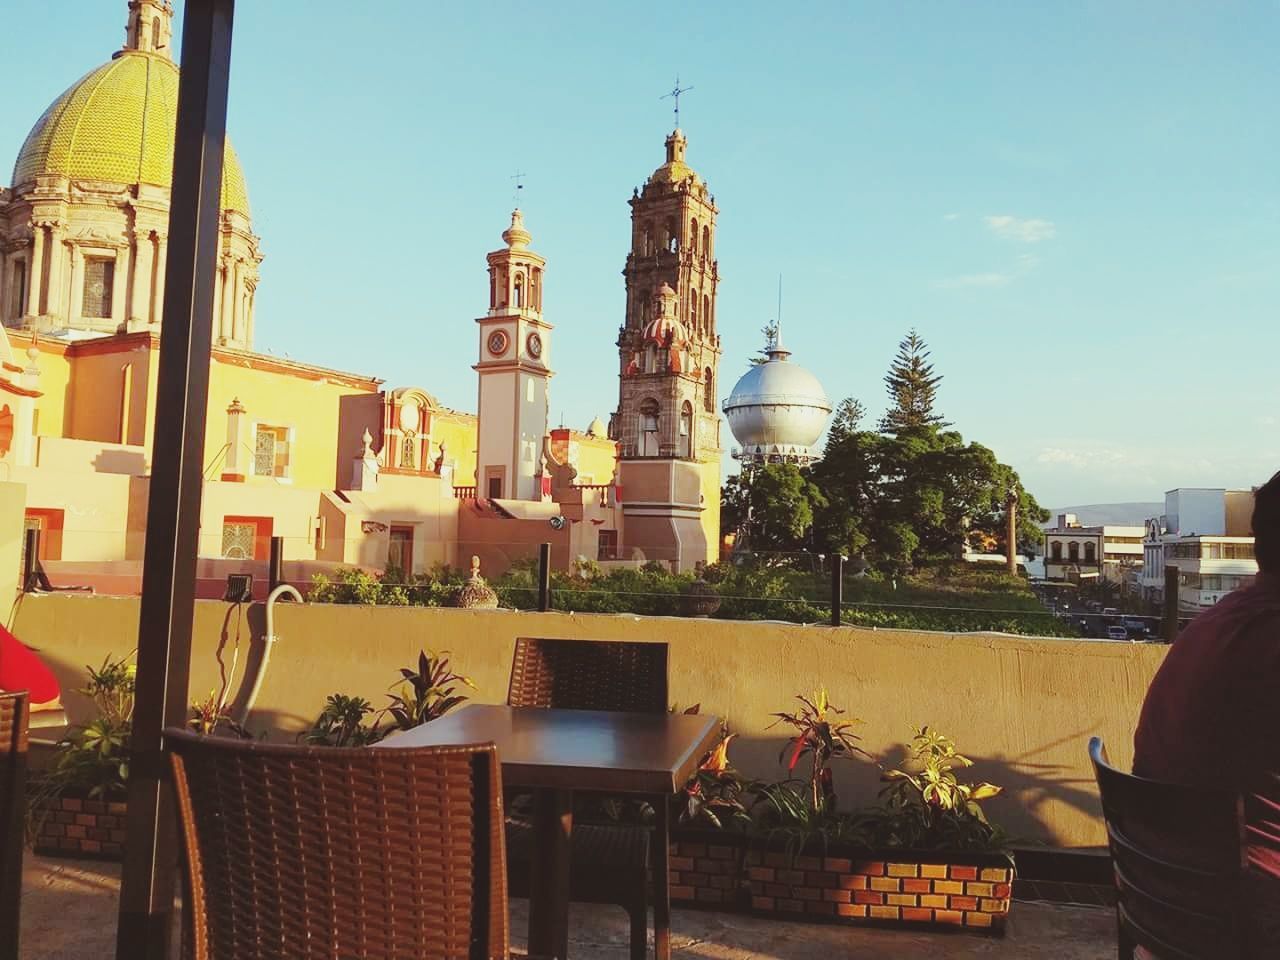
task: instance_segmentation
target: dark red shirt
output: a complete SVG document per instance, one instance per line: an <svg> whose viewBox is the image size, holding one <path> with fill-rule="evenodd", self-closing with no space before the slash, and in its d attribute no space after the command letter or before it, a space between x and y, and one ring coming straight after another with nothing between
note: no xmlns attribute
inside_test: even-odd
<svg viewBox="0 0 1280 960"><path fill-rule="evenodd" d="M1236 790L1245 795L1250 864L1258 871L1280 879L1280 578L1261 573L1253 586L1235 591L1198 617L1178 636L1148 689L1135 738L1134 774L1171 782Z"/></svg>

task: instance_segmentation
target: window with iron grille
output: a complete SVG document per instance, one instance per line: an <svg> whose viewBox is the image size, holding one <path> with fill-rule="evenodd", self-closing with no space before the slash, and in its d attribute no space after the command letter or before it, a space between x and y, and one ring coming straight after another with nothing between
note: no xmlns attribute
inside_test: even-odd
<svg viewBox="0 0 1280 960"><path fill-rule="evenodd" d="M258 533L258 523L250 521L228 521L223 524L222 534L221 557L229 559L253 559L255 555L255 546Z"/></svg>
<svg viewBox="0 0 1280 960"><path fill-rule="evenodd" d="M258 476L285 478L290 476L290 446L288 428L259 424L256 430L254 452L254 474Z"/></svg>
<svg viewBox="0 0 1280 960"><path fill-rule="evenodd" d="M87 258L84 265L84 274L82 316L90 318L110 318L112 314L112 298L115 264L113 260L97 258Z"/></svg>

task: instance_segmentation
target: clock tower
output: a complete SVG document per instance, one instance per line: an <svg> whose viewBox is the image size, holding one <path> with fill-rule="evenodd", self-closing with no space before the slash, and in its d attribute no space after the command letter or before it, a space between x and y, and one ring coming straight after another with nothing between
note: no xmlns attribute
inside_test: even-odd
<svg viewBox="0 0 1280 960"><path fill-rule="evenodd" d="M551 326L542 319L542 297L545 260L528 247L532 237L524 227L520 209L514 210L510 227L501 235L506 246L487 255L490 278L490 303L487 313L476 320L479 330L479 359L475 367L479 382L476 483L478 498L541 500L541 454L548 423L548 387L552 372L549 366Z"/></svg>

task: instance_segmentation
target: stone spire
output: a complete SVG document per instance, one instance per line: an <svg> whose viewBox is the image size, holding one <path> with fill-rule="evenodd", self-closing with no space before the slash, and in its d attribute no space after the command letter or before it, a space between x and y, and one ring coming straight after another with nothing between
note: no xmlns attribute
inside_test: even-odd
<svg viewBox="0 0 1280 960"><path fill-rule="evenodd" d="M170 0L129 0L125 50L156 54L172 60L172 27L174 8Z"/></svg>

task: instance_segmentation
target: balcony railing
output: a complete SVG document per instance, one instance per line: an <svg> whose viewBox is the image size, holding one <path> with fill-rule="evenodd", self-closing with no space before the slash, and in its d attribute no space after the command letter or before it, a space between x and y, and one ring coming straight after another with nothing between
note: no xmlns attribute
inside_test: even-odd
<svg viewBox="0 0 1280 960"><path fill-rule="evenodd" d="M455 485L453 488L455 498L462 500L477 499L477 487L474 485L462 485L464 486Z"/></svg>

